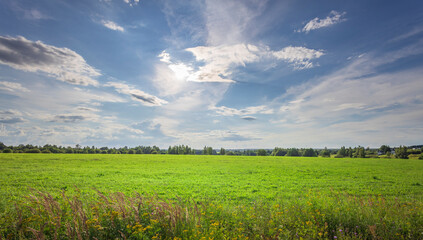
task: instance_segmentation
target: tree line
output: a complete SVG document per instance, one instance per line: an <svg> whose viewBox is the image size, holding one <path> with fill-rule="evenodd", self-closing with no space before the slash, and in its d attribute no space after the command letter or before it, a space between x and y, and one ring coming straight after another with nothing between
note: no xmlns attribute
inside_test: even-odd
<svg viewBox="0 0 423 240"><path fill-rule="evenodd" d="M209 146L204 146L203 150L194 149L187 145L179 145L171 146L167 149L161 149L156 146L145 146L112 148L104 147L97 148L97 147L82 146L78 144L74 147L66 146L60 146L47 144L43 146L31 145L29 144L25 145L21 144L17 146L7 146L0 141L0 151L3 153L52 153L75 154L164 154L187 155L226 155L249 156L285 156L322 157L345 158L364 158L368 157L375 158L393 158L391 157L406 159L413 155L414 156L418 155L419 159L423 159L423 145L409 146L411 147L401 146L392 148L386 144L377 149L366 148L359 146L352 148L343 146L339 149L329 149L325 147L324 149L302 148L284 148L276 147L273 149L234 149L226 150L225 148L215 149Z"/></svg>

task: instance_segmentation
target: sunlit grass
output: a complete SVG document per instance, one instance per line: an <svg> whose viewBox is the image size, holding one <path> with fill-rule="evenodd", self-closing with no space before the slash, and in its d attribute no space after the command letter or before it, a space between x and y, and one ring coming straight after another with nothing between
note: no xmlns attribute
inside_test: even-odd
<svg viewBox="0 0 423 240"><path fill-rule="evenodd" d="M8 239L34 238L65 239L208 239L324 239L423 239L423 208L422 204L423 188L423 161L392 159L336 159L314 158L215 156L87 155L20 154L0 154L1 209L0 218L1 237ZM29 187L37 190L28 191Z"/></svg>

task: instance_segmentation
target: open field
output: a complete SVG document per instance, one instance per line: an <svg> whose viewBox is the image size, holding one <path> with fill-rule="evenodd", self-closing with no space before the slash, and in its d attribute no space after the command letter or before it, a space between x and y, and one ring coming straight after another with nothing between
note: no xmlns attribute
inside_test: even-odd
<svg viewBox="0 0 423 240"><path fill-rule="evenodd" d="M393 238L423 239L423 161L395 159L342 159L287 157L266 157L151 155L95 155L61 154L0 154L0 185L1 235L11 238L26 237L36 236L37 224L44 217L49 230L43 230L47 236L56 226L63 235L68 237L64 223L53 224L54 212L49 212L45 201L55 202L60 208L60 219L65 220L64 212L68 211L70 217L73 204L61 197L61 191L71 199L79 199L86 218L72 228L77 239L76 229L81 228L83 238L96 236L143 239L179 237L189 239L200 239L202 235L208 238L223 239L298 238L312 239L355 238ZM19 215L39 215L40 219L21 220L29 225L25 229L15 223ZM144 212L127 210L143 205ZM35 203L45 207L24 208ZM181 211L178 217L172 218L175 211ZM36 195L32 200L23 196ZM136 197L135 191L146 197ZM107 218L113 211L116 217ZM51 193L51 199L42 194ZM29 187L42 192L30 191ZM94 188L104 193L99 195ZM125 195L115 195L118 191ZM137 214L146 218L136 218ZM144 203L136 205L137 200Z"/></svg>

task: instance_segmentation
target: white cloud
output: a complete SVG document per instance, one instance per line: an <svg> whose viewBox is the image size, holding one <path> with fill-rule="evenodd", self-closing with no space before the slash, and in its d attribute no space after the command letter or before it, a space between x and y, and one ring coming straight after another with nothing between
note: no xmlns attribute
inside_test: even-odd
<svg viewBox="0 0 423 240"><path fill-rule="evenodd" d="M115 22L107 20L102 20L101 22L105 27L110 29L116 31L124 32L124 28L115 23Z"/></svg>
<svg viewBox="0 0 423 240"><path fill-rule="evenodd" d="M161 61L168 64L168 66L174 73L178 79L183 79L187 81L200 82L215 82L232 83L236 81L231 78L233 69L240 66L246 67L246 64L257 62L267 58L274 58L288 62L293 64L294 69L302 69L314 67L312 60L319 58L325 53L321 50L316 50L303 47L286 47L278 51L272 51L266 46L257 46L249 44L238 44L234 45L210 46L211 47L201 46L191 48L187 48L186 51L190 52L195 56L197 63L205 63L196 70L184 63L174 63L171 59L170 54L164 51L159 56Z"/></svg>
<svg viewBox="0 0 423 240"><path fill-rule="evenodd" d="M420 109L423 109L423 87L422 82L423 71L419 69L410 69L396 72L384 73L378 73L377 69L396 60L413 55L421 50L414 48L414 53L404 48L399 51L389 52L379 57L375 57L370 54L363 55L359 58L354 59L351 63L342 69L320 79L319 83L311 82L303 85L290 88L282 98L286 103L281 106L279 113L274 116L275 128L283 129L285 138L289 139L294 144L301 144L300 141L306 139L315 146L321 143L328 143L338 147L338 144L357 145L357 144L375 146L385 143L396 145L403 144L412 144L417 141L423 132L420 124L423 120ZM348 139L340 140L340 136L348 136Z"/></svg>
<svg viewBox="0 0 423 240"><path fill-rule="evenodd" d="M30 8L23 7L16 1L12 1L9 3L12 10L16 13L18 17L23 17L24 19L33 20L38 20L48 19L52 18L39 10L34 8L28 9Z"/></svg>
<svg viewBox="0 0 423 240"><path fill-rule="evenodd" d="M157 56L161 59L159 60L165 63L171 63L171 61L170 54L168 53L164 50L165 51L161 51L163 52Z"/></svg>
<svg viewBox="0 0 423 240"><path fill-rule="evenodd" d="M221 0L205 0L205 6L204 17L206 21L207 33L207 43L212 46L217 46L225 44L232 45L244 42L251 37L257 30L253 22L255 18L261 15L265 8L267 1L250 1L240 0L242 1L235 0L231 1Z"/></svg>
<svg viewBox="0 0 423 240"><path fill-rule="evenodd" d="M123 1L131 6L136 5L139 3L139 0L123 0Z"/></svg>
<svg viewBox="0 0 423 240"><path fill-rule="evenodd" d="M340 13L336 11L331 11L329 15L324 19L315 18L310 21L304 26L302 30L297 30L300 32L304 32L308 33L309 31L325 27L327 27L346 20L347 19L343 18L346 13L347 12Z"/></svg>
<svg viewBox="0 0 423 240"><path fill-rule="evenodd" d="M20 112L19 111L10 109L11 110L4 110L0 111L0 123L3 124L12 124L21 123L25 121L22 117L23 114Z"/></svg>
<svg viewBox="0 0 423 240"><path fill-rule="evenodd" d="M214 106L209 108L209 110L217 111L215 112L218 114L224 116L242 116L247 117L247 115L262 114L272 114L274 113L273 109L269 108L268 106L262 105L261 106L257 106L249 107L243 109L239 109L231 108L223 106L218 107Z"/></svg>
<svg viewBox="0 0 423 240"><path fill-rule="evenodd" d="M208 47L202 46L185 49L193 54L197 61L205 62L205 65L200 67L198 71L193 74L187 79L188 81L207 82L224 82L231 83L235 81L228 78L232 73L230 70L231 67L244 66L248 63L254 62L260 59L258 50L255 46L242 44L236 44L238 45L226 46Z"/></svg>
<svg viewBox="0 0 423 240"><path fill-rule="evenodd" d="M318 50L310 49L303 47L296 47L288 46L290 47L286 47L279 51L275 51L271 53L278 59L281 59L289 62L294 64L294 69L302 69L309 68L313 67L313 62L312 64L311 60L319 58L325 54L322 50Z"/></svg>
<svg viewBox="0 0 423 240"><path fill-rule="evenodd" d="M4 81L0 81L0 90L4 90L12 92L18 91L23 92L30 92L30 90L24 87L19 83Z"/></svg>
<svg viewBox="0 0 423 240"><path fill-rule="evenodd" d="M4 64L16 69L31 72L43 72L56 79L65 82L78 85L98 85L98 82L93 78L101 75L98 70L95 69L86 63L82 56L67 48L60 48L45 44L40 41L33 42L23 37L6 37L0 36L0 64Z"/></svg>
<svg viewBox="0 0 423 240"><path fill-rule="evenodd" d="M142 91L129 86L129 85L122 83L112 82L108 82L105 86L113 87L120 93L126 94L130 96L133 100L137 101L146 106L161 106L168 103L167 101L159 98L155 96L149 94Z"/></svg>

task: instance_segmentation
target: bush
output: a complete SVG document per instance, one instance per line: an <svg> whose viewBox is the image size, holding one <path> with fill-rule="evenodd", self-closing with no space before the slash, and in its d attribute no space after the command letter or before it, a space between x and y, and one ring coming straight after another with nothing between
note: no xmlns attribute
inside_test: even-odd
<svg viewBox="0 0 423 240"><path fill-rule="evenodd" d="M9 148L5 148L3 151L3 153L13 153L13 151Z"/></svg>
<svg viewBox="0 0 423 240"><path fill-rule="evenodd" d="M48 150L43 150L42 153L50 154L52 152Z"/></svg>
<svg viewBox="0 0 423 240"><path fill-rule="evenodd" d="M423 152L419 157L418 159L423 160Z"/></svg>

